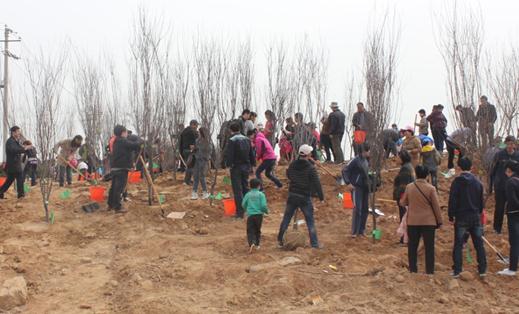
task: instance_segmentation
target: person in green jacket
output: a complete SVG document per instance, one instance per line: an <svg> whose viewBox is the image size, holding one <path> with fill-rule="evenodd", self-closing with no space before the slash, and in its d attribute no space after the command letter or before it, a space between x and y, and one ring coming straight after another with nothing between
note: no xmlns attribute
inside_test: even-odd
<svg viewBox="0 0 519 314"><path fill-rule="evenodd" d="M248 243L250 247L250 254L254 249L258 250L260 247L261 227L264 214L268 214L267 200L265 194L259 190L261 185L261 181L255 178L249 181L251 189L244 197L242 203L243 208L245 209L248 217L247 220L247 233Z"/></svg>

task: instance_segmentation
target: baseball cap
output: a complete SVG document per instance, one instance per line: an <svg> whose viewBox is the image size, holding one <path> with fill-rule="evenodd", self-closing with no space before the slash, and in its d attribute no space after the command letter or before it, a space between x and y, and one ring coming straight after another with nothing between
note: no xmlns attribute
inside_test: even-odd
<svg viewBox="0 0 519 314"><path fill-rule="evenodd" d="M302 155L307 156L311 154L313 150L314 149L310 146L306 144L303 144L299 149L299 155Z"/></svg>

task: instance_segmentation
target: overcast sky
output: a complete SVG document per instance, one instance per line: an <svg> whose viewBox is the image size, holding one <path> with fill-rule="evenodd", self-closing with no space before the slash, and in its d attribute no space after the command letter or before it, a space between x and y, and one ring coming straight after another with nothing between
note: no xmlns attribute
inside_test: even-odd
<svg viewBox="0 0 519 314"><path fill-rule="evenodd" d="M123 62L129 51L129 40L132 20L140 6L172 23L177 34L183 34L187 38L197 32L235 39L252 38L255 50L256 70L264 77L265 46L274 39L278 40L297 41L307 35L311 41L322 44L329 51L328 102L334 100L344 103L345 83L350 73L361 74L362 48L369 26L380 17L388 6L393 10L401 26L401 34L398 64L400 118L398 122L403 125L413 121L416 110L424 107L428 111L433 104L447 103L444 65L435 42L434 16L453 1L433 0L312 0L256 0L182 0L146 1L124 0L100 0L78 1L62 0L30 1L24 0L4 1L0 14L0 24L6 24L17 32L24 39L22 44L12 44L12 51L26 58L41 48L45 50L54 49L68 39L77 47L95 56L101 51L107 51ZM468 0L463 2L480 8L484 16L485 46L493 55L499 52L517 38L519 27L519 0ZM12 61L20 64L13 67L12 81L15 85L22 74L20 70L21 61ZM261 88L265 82L259 81L257 85ZM190 41L185 40L185 46L190 45Z"/></svg>

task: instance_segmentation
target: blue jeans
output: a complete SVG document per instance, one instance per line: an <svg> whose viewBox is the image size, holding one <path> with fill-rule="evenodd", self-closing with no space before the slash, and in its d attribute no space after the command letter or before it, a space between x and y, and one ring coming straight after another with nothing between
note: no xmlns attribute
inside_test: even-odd
<svg viewBox="0 0 519 314"><path fill-rule="evenodd" d="M208 163L208 161L204 160L197 160L193 169L193 190L194 192L198 192L198 185L200 184L202 188L203 192L207 192L206 179L206 175Z"/></svg>
<svg viewBox="0 0 519 314"><path fill-rule="evenodd" d="M241 165L231 168L230 173L234 198L236 205L236 218L244 218L244 210L242 204L243 197L248 191L248 179L249 175L250 167L249 165Z"/></svg>
<svg viewBox="0 0 519 314"><path fill-rule="evenodd" d="M453 251L453 260L454 264L453 269L454 273L458 274L462 272L463 255L462 253L464 242L464 235L468 232L471 237L477 254L478 270L480 274L484 274L487 268L486 255L482 237L483 235L483 227L481 224L479 215L462 220L456 219L454 228L455 230L455 235Z"/></svg>
<svg viewBox="0 0 519 314"><path fill-rule="evenodd" d="M509 239L510 249L510 262L509 269L513 271L517 271L519 255L519 213L513 214L507 214L508 220Z"/></svg>
<svg viewBox="0 0 519 314"><path fill-rule="evenodd" d="M262 181L261 174L264 170L268 179L269 178L272 182L274 182L277 187L282 187L282 183L280 181L273 173L276 161L277 160L273 159L271 160L264 160L256 170L256 178Z"/></svg>
<svg viewBox="0 0 519 314"><path fill-rule="evenodd" d="M352 193L352 197L354 206L352 218L352 227L351 229L352 235L363 235L365 231L366 224L368 216L369 200L369 189L363 188L355 187Z"/></svg>
<svg viewBox="0 0 519 314"><path fill-rule="evenodd" d="M313 213L314 211L311 197L289 193L283 218L281 223L279 232L278 237L278 242L283 243L283 237L295 213L298 208L302 211L307 225L310 239L311 247L318 248L319 246Z"/></svg>

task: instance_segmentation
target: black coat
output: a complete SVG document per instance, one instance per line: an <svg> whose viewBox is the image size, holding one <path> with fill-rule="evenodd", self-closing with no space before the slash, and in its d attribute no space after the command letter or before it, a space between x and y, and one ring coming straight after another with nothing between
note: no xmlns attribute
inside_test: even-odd
<svg viewBox="0 0 519 314"><path fill-rule="evenodd" d="M497 153L494 159L492 170L490 175L492 187L496 190L504 191L506 182L508 178L505 173L506 167L505 169L507 161L514 161L519 162L519 152L515 150L512 154L508 154L507 149L503 149Z"/></svg>
<svg viewBox="0 0 519 314"><path fill-rule="evenodd" d="M126 138L121 137L117 137L114 142L113 147L113 151L111 155L111 166L112 170L117 169L124 169L128 170L132 168L134 163L133 156L134 156L133 152L139 152L141 147L142 141L131 141Z"/></svg>
<svg viewBox="0 0 519 314"><path fill-rule="evenodd" d="M299 159L292 162L289 166L286 172L287 176L289 180L289 192L294 193L300 195L311 197L313 193L316 193L320 200L324 200L324 196L320 180L314 165L309 161L305 159Z"/></svg>
<svg viewBox="0 0 519 314"><path fill-rule="evenodd" d="M250 167L255 165L255 157L250 140L250 139L240 133L232 136L228 141L225 150L224 154L225 166L233 168L243 166Z"/></svg>
<svg viewBox="0 0 519 314"><path fill-rule="evenodd" d="M24 147L15 139L11 136L6 143L6 170L8 174L14 174L23 172L22 161L22 155L25 151Z"/></svg>
<svg viewBox="0 0 519 314"><path fill-rule="evenodd" d="M196 140L198 137L198 132L191 127L186 127L182 132L180 136L180 142L179 144L180 152L182 152L190 149L190 145L195 146L196 142Z"/></svg>
<svg viewBox="0 0 519 314"><path fill-rule="evenodd" d="M345 131L345 117L344 113L339 110L336 110L330 114L328 118L329 126L329 134L334 135L343 135Z"/></svg>

